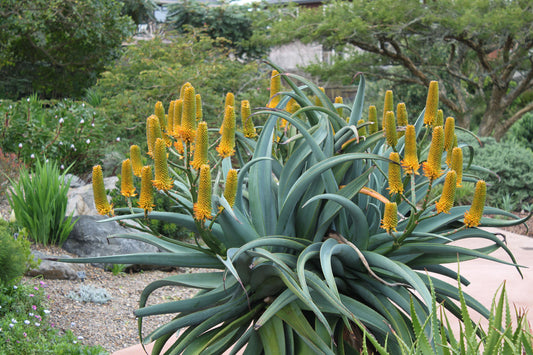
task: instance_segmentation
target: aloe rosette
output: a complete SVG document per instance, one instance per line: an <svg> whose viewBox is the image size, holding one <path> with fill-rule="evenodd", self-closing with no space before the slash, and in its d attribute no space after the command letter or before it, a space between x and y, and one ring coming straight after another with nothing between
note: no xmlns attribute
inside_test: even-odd
<svg viewBox="0 0 533 355"><path fill-rule="evenodd" d="M434 307L434 299L460 319L462 310L454 303L461 298L456 283L458 275L444 264L482 258L520 268L507 246L494 234L464 223L465 216L482 216L468 206L450 207L454 188L448 188L443 212L437 212L435 201L428 200L433 187L443 183L449 169L444 162L445 156L428 156L428 152L442 152L442 148L431 146L433 128L422 112L405 134L389 145L382 130L360 138L357 130L375 125L363 118L365 79L361 76L353 105L330 101L321 89L302 77L284 72L276 67L276 74L288 87L285 92L281 86L268 107L253 113L259 135L252 138L236 131L234 153L230 156L209 152L208 163L197 170L190 167L195 144L184 140L182 153L169 147L169 170L173 179L173 187L165 193L174 198L183 212L119 209L107 221L154 219L181 225L195 233L198 243L187 243L148 233L113 236L141 240L159 247L163 252L76 259L68 262L134 263L209 269L201 272L175 275L149 284L141 294L139 308L135 311L143 344L156 341L152 354L159 354L168 342L171 347L164 354L218 354L230 349L231 355L245 347L244 354L353 354L370 348L380 353L398 353L401 347L410 347L417 337L412 320L427 319ZM161 287L174 285L199 289L193 298L151 305L147 302L151 293ZM409 159L431 160L433 168L441 160L442 175L425 176L417 162L411 162L407 171L400 170L405 157L405 138L409 136ZM484 214L508 216L514 220L479 218L479 226L499 226L523 222L511 214L495 208L484 207ZM175 314L174 319L145 335L142 329L142 318L161 314ZM455 245L455 241L470 238L489 241L487 246L469 249ZM465 303L488 318L489 311L474 298L464 294ZM390 189L388 169L394 163L396 185L403 183L403 188ZM501 247L507 252L510 260L499 260L489 254ZM437 329L431 323L422 328L430 340ZM463 181L476 181L472 175L463 174ZM203 207L201 213L194 213L211 200L211 209ZM226 176L231 176L230 186L224 189ZM438 353L442 351L432 342L431 347ZM351 113L348 120L338 113ZM467 161L464 172L471 167Z"/></svg>

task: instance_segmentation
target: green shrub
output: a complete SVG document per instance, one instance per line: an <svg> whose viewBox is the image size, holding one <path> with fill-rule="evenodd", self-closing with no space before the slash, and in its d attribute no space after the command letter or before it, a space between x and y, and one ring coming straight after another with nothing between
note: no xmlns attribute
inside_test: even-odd
<svg viewBox="0 0 533 355"><path fill-rule="evenodd" d="M153 113L156 102L161 100L168 110L168 102L179 97L179 87L189 80L194 86L204 88L201 93L203 103L204 119L209 122L221 122L221 106L224 102L226 93L231 92L235 94L236 100L249 99L253 108L266 101L268 94L266 76L259 72L257 63L244 64L231 58L231 53L226 49L214 46L216 41L200 31L180 34L170 33L165 36L145 41L141 41L127 47L124 53L101 77L91 91L91 97L102 97L99 107L105 111L110 126L109 130L123 139L132 140L138 145L141 137L145 137L146 118ZM266 81L261 81L261 77Z"/></svg>
<svg viewBox="0 0 533 355"><path fill-rule="evenodd" d="M0 284L9 284L14 281L18 281L18 278L22 276L26 269L26 263L27 257L23 246L15 239L3 222L0 225Z"/></svg>
<svg viewBox="0 0 533 355"><path fill-rule="evenodd" d="M516 208L520 209L521 205L533 201L533 152L522 144L513 139L497 142L494 138L486 137L481 138L483 145L482 147L472 138L463 134L459 136L459 141L463 140L475 147L475 151L473 164L484 167L493 173L479 171L475 171L479 176L487 181L488 185L487 193L488 201L492 204L502 207L506 196L510 196L512 201Z"/></svg>
<svg viewBox="0 0 533 355"><path fill-rule="evenodd" d="M86 355L97 355L109 354L100 346L85 346L80 343L78 338L70 330L61 335L59 331L48 321L50 312L46 307L45 293L46 283L41 281L34 286L26 283L19 283L15 285L0 285L0 354L30 354L69 355L73 354Z"/></svg>
<svg viewBox="0 0 533 355"><path fill-rule="evenodd" d="M68 167L62 174L55 162L48 162L42 163L37 159L34 170L30 172L22 168L18 181L12 183L8 198L10 205L14 212L17 222L26 229L33 240L44 245L52 244L61 245L65 241L77 220L72 221L72 215L65 217L67 202L67 194L71 182L65 178Z"/></svg>
<svg viewBox="0 0 533 355"><path fill-rule="evenodd" d="M402 347L399 339L411 347L419 335L416 319L427 319L434 309L436 300L460 320L461 312L454 302L462 299L460 289L444 281L444 277L457 279L457 273L445 264L484 257L520 269L506 245L493 234L477 227L521 223L482 217L483 213L510 215L505 211L485 206L484 183L478 181L472 206L453 206L454 192L444 192L438 201L427 199L434 187L443 183L444 175L457 176L446 165L442 156L443 130L425 125L423 113L406 130L413 139L406 150L404 137L394 140L379 131L359 140L357 123L362 118L366 79L361 76L353 106L334 104L313 82L299 76L284 74L273 77L271 87L275 89L281 78L291 89L280 92L267 108L255 112L257 137L250 128L248 137L235 129L233 110L226 106L221 139L210 146L202 134L194 144L190 140L195 124L193 99L182 116L180 134L171 140L181 140L183 151L154 138L153 159L143 170L141 208L119 208L110 220L155 220L175 222L195 233L196 244L140 233L120 237L143 240L161 248L165 252L62 260L68 262L134 263L210 269L203 272L176 275L150 284L142 291L139 309L135 311L144 343L156 342L153 353L158 354L167 342L175 353L222 353L231 347L234 354L246 346L246 354L357 354L369 345L376 351L399 354ZM201 290L193 298L148 306L147 301L153 291L166 285L187 286ZM183 210L153 211L151 194L155 188L171 197ZM176 314L173 320L144 335L142 331L142 318L166 313ZM93 178L95 194L102 213L110 213L102 181ZM454 240L470 239L491 244L473 250L455 245ZM491 312L473 298L465 295L465 303L486 318ZM431 327L425 325L421 330L428 336L430 350L436 350L439 345ZM501 247L510 258L510 263L488 255ZM145 135L151 138L161 134L154 118ZM404 171L392 161L400 155L413 171ZM433 107L436 116L438 92L434 89L427 112ZM349 123L336 110L340 107L350 114ZM386 132L399 130L389 118ZM430 157L422 169L418 169L417 148L421 162ZM192 87L183 90L187 99L194 93ZM292 105L292 97L302 109ZM425 148L430 140L429 155Z"/></svg>
<svg viewBox="0 0 533 355"><path fill-rule="evenodd" d="M30 166L34 164L35 160L44 158L56 161L66 167L73 164L71 172L83 174L101 159L105 146L107 146L115 140L108 135L102 133L108 131L107 123L102 119L101 112L85 103L68 99L57 101L43 101L34 96L15 102L0 100L0 117L4 117L4 121L0 128L0 147L4 152L16 154L18 160Z"/></svg>
<svg viewBox="0 0 533 355"><path fill-rule="evenodd" d="M507 141L508 140L512 140L513 138L525 147L527 147L533 151L533 113L530 112L526 114L518 121L513 125L505 137Z"/></svg>
<svg viewBox="0 0 533 355"><path fill-rule="evenodd" d="M5 199L8 186L9 186L10 180L16 180L18 177L20 168L22 166L17 157L16 153L5 153L0 147L0 198Z"/></svg>

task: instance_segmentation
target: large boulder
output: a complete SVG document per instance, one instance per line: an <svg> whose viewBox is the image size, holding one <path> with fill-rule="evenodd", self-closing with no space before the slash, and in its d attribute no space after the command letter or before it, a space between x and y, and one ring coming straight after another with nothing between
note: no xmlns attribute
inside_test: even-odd
<svg viewBox="0 0 533 355"><path fill-rule="evenodd" d="M94 205L92 184L77 186L79 184L75 184L75 186L71 186L68 192L68 201L66 211L67 216L73 213L73 216L94 216L98 215ZM104 179L105 190L109 190L114 189L118 178L116 177L109 177Z"/></svg>
<svg viewBox="0 0 533 355"><path fill-rule="evenodd" d="M139 253L158 252L158 248L154 246L140 241L120 238L107 238L111 235L129 233L141 233L133 228L124 228L114 221L110 222L97 223L108 217L100 216L80 216L69 236L61 248L80 257L89 257ZM102 263L93 265L100 267L106 267ZM146 269L149 267L140 267Z"/></svg>
<svg viewBox="0 0 533 355"><path fill-rule="evenodd" d="M41 276L45 279L58 279L75 280L79 278L79 272L83 272L85 269L85 264L73 264L48 260L48 258L61 259L68 259L72 256L64 255L49 255L33 249L32 255L35 260L42 260L37 268L27 271L25 275L32 277Z"/></svg>

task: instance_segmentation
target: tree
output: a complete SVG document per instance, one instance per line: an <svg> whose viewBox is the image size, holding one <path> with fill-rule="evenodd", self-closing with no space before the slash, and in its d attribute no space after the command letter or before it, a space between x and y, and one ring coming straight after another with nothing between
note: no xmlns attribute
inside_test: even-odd
<svg viewBox="0 0 533 355"><path fill-rule="evenodd" d="M169 13L167 21L172 28L181 32L186 31L187 26L199 28L205 28L208 34L214 39L224 38L228 41L226 45L234 50L235 54L239 57L248 59L259 58L267 53L268 47L264 42L251 40L254 33L254 17L264 15L268 10L261 5L255 4L252 7L244 5L234 5L221 2L215 6L210 5L193 0L187 0L182 2L173 4L169 6Z"/></svg>
<svg viewBox="0 0 533 355"><path fill-rule="evenodd" d="M15 99L36 92L45 97L73 97L80 96L86 88L95 83L97 76L111 60L118 56L123 41L131 34L133 29L130 17L120 15L122 4L114 0L1 0L0 5L0 76L2 80L0 87L0 97Z"/></svg>
<svg viewBox="0 0 533 355"><path fill-rule="evenodd" d="M284 21L272 24L271 34L278 42L288 42L296 38L306 42L319 42L327 48L336 49L338 53L336 67L365 72L398 83L428 86L431 80L438 80L440 84L440 100L454 115L459 125L467 128L472 125L477 106L482 107L479 134L484 136L493 135L498 139L527 112L533 111L533 102L529 99L533 84L533 10L531 1L519 0L442 0L430 1L408 0L402 1L390 0L334 1L319 9L299 9L298 16L286 16Z"/></svg>

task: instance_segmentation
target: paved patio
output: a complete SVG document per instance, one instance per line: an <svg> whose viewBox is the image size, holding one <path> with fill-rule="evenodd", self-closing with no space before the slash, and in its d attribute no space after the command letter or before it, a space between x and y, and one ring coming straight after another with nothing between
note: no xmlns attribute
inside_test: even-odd
<svg viewBox="0 0 533 355"><path fill-rule="evenodd" d="M511 233L494 228L485 228L491 232L504 234L508 245L520 265L527 266L522 271L524 278L522 279L514 267L509 266L485 260L474 260L465 262L460 264L461 274L472 283L468 286L463 288L464 291L474 297L489 309L496 291L505 280L511 312L514 313L514 308L533 310L533 238ZM145 353L139 344L116 352L113 355L141 355ZM458 245L474 248L482 247L480 240L469 240ZM507 261L511 261L504 251L499 250L490 255ZM533 321L533 311L530 311L528 318ZM475 321L480 320L479 316L471 315ZM482 326L486 329L486 322L481 321ZM448 265L453 268L457 265Z"/></svg>

